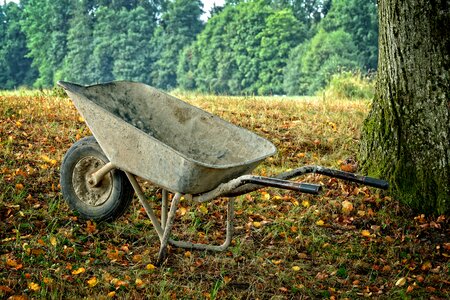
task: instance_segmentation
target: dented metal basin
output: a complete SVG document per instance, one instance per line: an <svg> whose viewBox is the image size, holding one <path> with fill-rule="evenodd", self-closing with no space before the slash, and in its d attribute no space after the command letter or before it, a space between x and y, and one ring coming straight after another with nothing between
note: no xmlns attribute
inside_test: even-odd
<svg viewBox="0 0 450 300"><path fill-rule="evenodd" d="M140 83L120 81L89 86L82 86L67 82L57 83L64 88L85 120L109 160L120 169L134 174L170 191L188 194L199 194L213 189L220 184L249 172L257 166L262 160L276 152L275 146L265 139L251 132L223 120L218 117L147 85Z"/></svg>

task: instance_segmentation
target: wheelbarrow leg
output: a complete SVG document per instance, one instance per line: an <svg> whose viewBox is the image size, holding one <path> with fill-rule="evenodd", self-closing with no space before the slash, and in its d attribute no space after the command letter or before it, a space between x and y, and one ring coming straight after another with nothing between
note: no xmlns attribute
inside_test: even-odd
<svg viewBox="0 0 450 300"><path fill-rule="evenodd" d="M163 236L161 240L161 244L158 257L157 265L160 265L162 263L166 256L166 252L169 239L172 227L175 219L177 207L181 197L181 193L176 193L173 198L171 204L170 210L167 217L166 223L164 227L164 231Z"/></svg>
<svg viewBox="0 0 450 300"><path fill-rule="evenodd" d="M232 240L233 234L233 230L234 208L234 202L235 198L232 197L228 199L227 211L226 232L226 238L223 244L221 245L197 244L191 242L185 241L177 241L170 239L169 242L172 246L188 249L204 250L215 251L223 251L227 249L230 244Z"/></svg>
<svg viewBox="0 0 450 300"><path fill-rule="evenodd" d="M162 191L162 199L161 218L161 226L164 230L167 221L168 207L168 191L164 189Z"/></svg>

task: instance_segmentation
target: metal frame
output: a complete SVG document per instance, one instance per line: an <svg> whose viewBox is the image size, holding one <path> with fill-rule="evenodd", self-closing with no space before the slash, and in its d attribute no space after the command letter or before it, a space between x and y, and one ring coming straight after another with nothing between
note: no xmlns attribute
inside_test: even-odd
<svg viewBox="0 0 450 300"><path fill-rule="evenodd" d="M236 196L241 195L257 190L266 186L270 186L298 191L303 193L318 194L320 187L319 185L304 183L299 183L285 180L311 173L316 173L385 189L388 187L388 183L382 180L371 178L337 170L329 169L318 166L304 166L297 169L279 174L276 178L265 177L250 175L244 175L222 184L210 191L202 194L193 196L189 194L183 194L178 192L174 193L169 209L168 203L169 193L166 189L162 190L161 220L159 220L145 197L144 193L134 174L125 172L131 184L155 229L160 241L160 247L158 255L158 264L162 263L166 256L168 244L181 248L202 250L219 251L223 251L228 248L233 237L234 201ZM223 196L228 197L226 229L226 235L225 242L221 245L201 244L197 244L187 241L177 241L170 238L170 234L174 223L178 204L182 196L189 200L193 200L200 203L212 200L218 197ZM91 173L88 183L94 186L100 182L103 176L117 167L111 163L108 163L92 174Z"/></svg>
<svg viewBox="0 0 450 300"><path fill-rule="evenodd" d="M293 190L305 193L318 194L321 187L319 185L294 182L286 180L306 174L311 173L316 173L367 185L387 189L388 183L384 181L337 170L329 169L319 166L304 166L297 169L279 174L276 178L265 177L250 175L244 175L221 184L211 191L197 195L183 194L175 191L169 209L168 202L168 191L163 188L162 195L161 220L159 220L146 198L134 174L124 171L137 195L140 202L144 208L156 231L160 240L160 247L157 264L162 263L166 256L167 248L168 244L181 248L202 250L219 251L224 251L230 245L233 234L234 206L235 197L244 194L269 186ZM175 220L177 207L181 198L183 195L186 199L201 203L212 200L221 196L228 197L226 229L226 239L222 245L202 244L197 244L187 241L177 241L170 238L171 231ZM91 175L87 182L93 186L99 183L106 174L117 167L111 163L107 163Z"/></svg>
<svg viewBox="0 0 450 300"><path fill-rule="evenodd" d="M224 251L231 243L233 232L234 206L234 197L228 198L226 229L226 239L222 245L201 244L197 244L187 241L177 241L170 238L171 231L175 220L177 207L181 198L183 195L180 193L175 193L171 202L170 208L168 211L168 191L163 189L162 194L161 222L159 221L152 208L146 199L142 190L134 175L128 172L125 172L137 195L140 202L143 206L157 233L160 240L160 248L158 256L157 264L161 264L166 257L168 244L181 248L202 250L219 251ZM189 198L190 195L185 195Z"/></svg>

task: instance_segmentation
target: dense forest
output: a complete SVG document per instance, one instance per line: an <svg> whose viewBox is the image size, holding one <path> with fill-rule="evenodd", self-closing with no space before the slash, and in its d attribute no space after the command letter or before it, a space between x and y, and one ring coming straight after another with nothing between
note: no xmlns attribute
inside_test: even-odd
<svg viewBox="0 0 450 300"><path fill-rule="evenodd" d="M376 69L378 45L377 0L228 0L223 7L214 7L207 22L202 21L203 6L200 0L22 0L17 4L12 2L0 4L0 89L16 89L22 87L46 88L54 86L58 80L66 80L86 84L116 80L130 80L144 82L165 90L179 89L222 94L256 94L263 95L284 94L303 95L314 94L328 83L332 75L344 71L368 74Z"/></svg>

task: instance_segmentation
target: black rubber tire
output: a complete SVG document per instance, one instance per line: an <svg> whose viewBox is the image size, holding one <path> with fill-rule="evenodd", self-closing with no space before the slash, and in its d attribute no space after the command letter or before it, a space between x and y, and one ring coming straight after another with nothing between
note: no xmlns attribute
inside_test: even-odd
<svg viewBox="0 0 450 300"><path fill-rule="evenodd" d="M117 169L112 170L102 181L101 186L105 191L101 196L103 201L98 205L90 205L86 200L82 200L80 196L80 188L78 188L78 195L74 186L74 181L84 181L83 176L87 173L80 173L78 168L74 171L76 167L80 162L92 160L101 164L105 164L109 161L93 136L89 136L82 139L73 144L65 155L61 166L60 175L60 183L63 196L65 200L73 211L78 212L81 218L93 220L98 222L105 221L112 221L118 218L124 214L130 204L133 197L134 191L125 173ZM83 193L89 196L91 190L84 188ZM85 183L82 182L83 188Z"/></svg>

